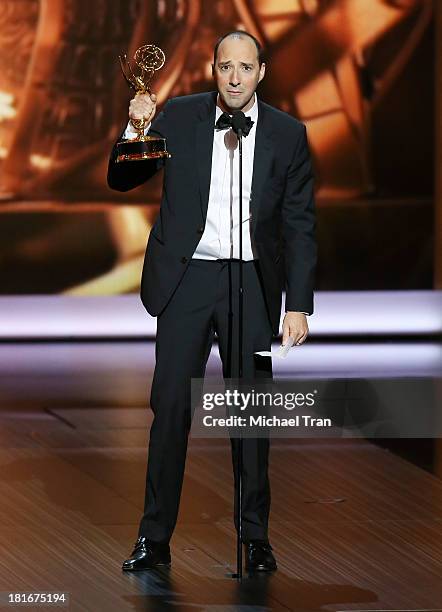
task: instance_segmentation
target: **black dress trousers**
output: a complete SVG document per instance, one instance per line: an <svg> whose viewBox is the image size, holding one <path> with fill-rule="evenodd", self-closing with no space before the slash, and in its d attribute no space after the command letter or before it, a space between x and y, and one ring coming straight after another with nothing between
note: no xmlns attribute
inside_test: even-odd
<svg viewBox="0 0 442 612"><path fill-rule="evenodd" d="M170 540L176 523L184 473L188 436L191 425L191 378L203 379L215 332L218 338L224 378L238 378L238 296L239 260L213 260L191 259L180 283L164 311L158 317L155 355L156 362L152 386L150 404L154 414L149 443L144 514L140 523L139 534L157 542ZM243 262L243 311L244 315L243 340L243 377L248 378L272 378L271 358L253 355L255 351L271 350L272 330L263 292L258 260ZM270 502L270 488L268 474L269 438L245 439L243 441L243 467L242 538L245 542L252 539L267 539ZM237 439L231 438L233 468L237 460Z"/></svg>

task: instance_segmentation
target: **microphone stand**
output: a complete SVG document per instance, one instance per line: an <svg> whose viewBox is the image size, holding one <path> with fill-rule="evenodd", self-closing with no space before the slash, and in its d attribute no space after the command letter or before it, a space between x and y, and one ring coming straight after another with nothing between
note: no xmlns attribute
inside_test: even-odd
<svg viewBox="0 0 442 612"><path fill-rule="evenodd" d="M242 225L243 221L242 206L242 171L243 167L242 152L242 130L240 126L233 128L237 135L239 148L239 277L238 296L239 300L238 313L238 345L239 349L238 358L238 378L240 382L243 375L243 258L243 236ZM243 440L240 428L239 433L237 449L237 459L236 476L237 486L235 494L236 496L236 504L237 540L236 544L237 570L233 576L240 582L243 576L242 545L242 484L243 462Z"/></svg>

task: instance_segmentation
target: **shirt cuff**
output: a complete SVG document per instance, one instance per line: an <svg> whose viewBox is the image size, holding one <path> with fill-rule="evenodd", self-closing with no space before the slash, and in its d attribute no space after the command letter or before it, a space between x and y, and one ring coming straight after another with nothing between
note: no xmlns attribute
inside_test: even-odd
<svg viewBox="0 0 442 612"><path fill-rule="evenodd" d="M293 311L296 312L303 312L301 313L307 315L305 316L310 316L310 313L302 311ZM288 311L286 310L285 312L287 313Z"/></svg>
<svg viewBox="0 0 442 612"><path fill-rule="evenodd" d="M123 135L124 140L125 139L132 139L138 136L138 133L133 126L130 120L129 120L125 131ZM151 126L151 121L144 129L144 135L148 135L147 134Z"/></svg>

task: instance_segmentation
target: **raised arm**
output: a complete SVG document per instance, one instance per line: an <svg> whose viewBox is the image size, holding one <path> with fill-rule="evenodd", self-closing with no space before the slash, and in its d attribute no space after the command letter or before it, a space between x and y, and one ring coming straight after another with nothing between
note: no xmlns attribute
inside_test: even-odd
<svg viewBox="0 0 442 612"><path fill-rule="evenodd" d="M110 155L108 167L107 181L110 188L122 192L128 191L142 184L153 176L165 163L163 158L149 160L131 161L116 163L117 149L116 145L121 139L135 136L136 132L129 123L119 137L112 150ZM156 110L156 98L155 93L151 95L147 94L137 94L131 101L129 107L129 119L140 119L144 117L148 125L145 133L155 133L155 135L166 137L167 111L168 101L155 120L153 120Z"/></svg>

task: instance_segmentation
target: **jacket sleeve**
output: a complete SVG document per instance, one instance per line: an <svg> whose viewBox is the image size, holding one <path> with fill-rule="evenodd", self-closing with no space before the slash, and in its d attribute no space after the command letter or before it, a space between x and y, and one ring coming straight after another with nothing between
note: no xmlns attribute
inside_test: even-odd
<svg viewBox="0 0 442 612"><path fill-rule="evenodd" d="M302 311L309 314L313 314L313 292L317 257L315 204L314 193L314 177L310 152L307 138L306 127L302 123L302 132L288 171L286 187L282 204L282 230L284 250L286 289L285 311Z"/></svg>
<svg viewBox="0 0 442 612"><path fill-rule="evenodd" d="M147 160L131 161L120 163L116 163L117 153L117 144L124 136L126 129L125 128L114 145L110 155L108 166L107 180L108 186L112 189L123 192L128 191L142 184L152 177L164 165L166 159L162 158ZM167 138L168 108L170 100L168 100L162 110L154 120L149 130L149 134L151 134Z"/></svg>

